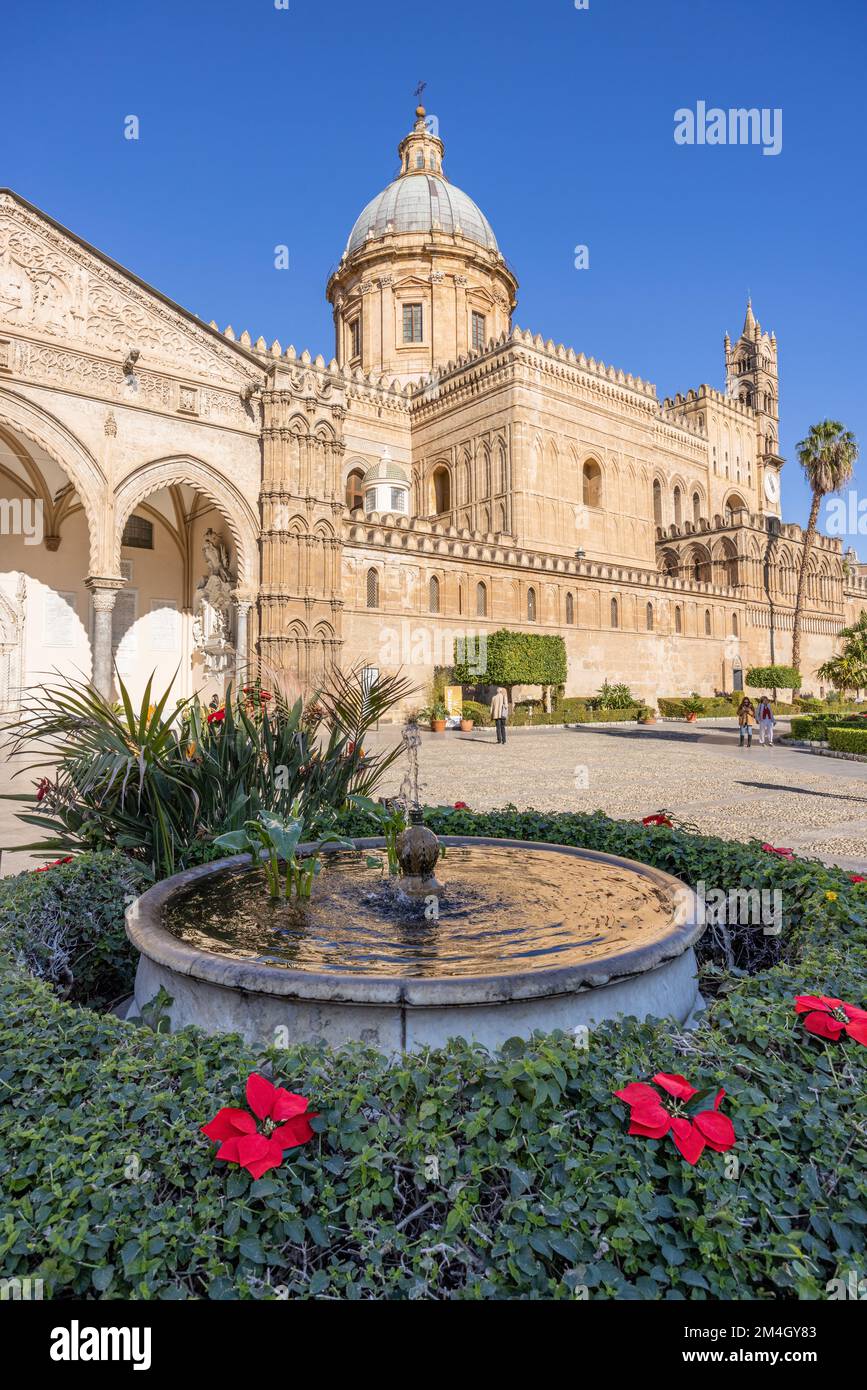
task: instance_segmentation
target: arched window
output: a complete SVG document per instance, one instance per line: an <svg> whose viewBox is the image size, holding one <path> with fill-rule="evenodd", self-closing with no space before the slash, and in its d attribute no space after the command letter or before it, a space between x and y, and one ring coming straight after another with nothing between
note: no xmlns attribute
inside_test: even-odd
<svg viewBox="0 0 867 1390"><path fill-rule="evenodd" d="M574 625L574 599L572 593L567 593L566 598L566 621L567 625Z"/></svg>
<svg viewBox="0 0 867 1390"><path fill-rule="evenodd" d="M675 630L676 634L682 634L682 611L680 606L675 606Z"/></svg>
<svg viewBox="0 0 867 1390"><path fill-rule="evenodd" d="M534 588L529 588L527 594L527 617L528 621L532 622L536 621L536 596Z"/></svg>
<svg viewBox="0 0 867 1390"><path fill-rule="evenodd" d="M695 527L699 525L701 518L701 499L700 495L697 491L693 493L692 502L693 520Z"/></svg>
<svg viewBox="0 0 867 1390"><path fill-rule="evenodd" d="M654 521L657 526L662 526L662 495L660 482L654 479L653 486L653 511Z"/></svg>
<svg viewBox="0 0 867 1390"><path fill-rule="evenodd" d="M487 590L484 582L478 582L476 592L476 604L477 616L482 617L487 617Z"/></svg>
<svg viewBox="0 0 867 1390"><path fill-rule="evenodd" d="M737 613L732 613L732 635L736 637L739 636L739 622Z"/></svg>
<svg viewBox="0 0 867 1390"><path fill-rule="evenodd" d="M440 609L440 587L438 578L434 576L430 578L429 589L429 611L432 613L439 613Z"/></svg>
<svg viewBox="0 0 867 1390"><path fill-rule="evenodd" d="M363 505L363 491L362 486L364 474L362 469L358 468L352 470L346 479L345 504L350 510L361 509Z"/></svg>
<svg viewBox="0 0 867 1390"><path fill-rule="evenodd" d="M506 492L507 488L507 462L505 449L501 446L499 453L499 488L500 492Z"/></svg>
<svg viewBox="0 0 867 1390"><path fill-rule="evenodd" d="M375 568L368 569L366 580L366 593L367 609L376 609L379 605L379 581L378 574Z"/></svg>
<svg viewBox="0 0 867 1390"><path fill-rule="evenodd" d="M675 524L679 529L682 525L682 495L680 487L676 486L674 489L673 498L674 518Z"/></svg>
<svg viewBox="0 0 867 1390"><path fill-rule="evenodd" d="M441 514L451 510L451 483L449 471L444 467L439 467L434 472L433 476L434 510L436 514Z"/></svg>
<svg viewBox="0 0 867 1390"><path fill-rule="evenodd" d="M711 611L706 608L704 616L705 635L711 636L712 632L712 626Z"/></svg>
<svg viewBox="0 0 867 1390"><path fill-rule="evenodd" d="M585 506L597 508L601 506L601 486L602 478L600 465L594 460L590 459L583 464L582 487L582 499Z"/></svg>
<svg viewBox="0 0 867 1390"><path fill-rule="evenodd" d="M617 598L612 598L610 605L610 623L612 628L619 628L619 608Z"/></svg>
<svg viewBox="0 0 867 1390"><path fill-rule="evenodd" d="M648 602L646 606L646 627L648 631L652 631L654 627L654 612L652 603Z"/></svg>

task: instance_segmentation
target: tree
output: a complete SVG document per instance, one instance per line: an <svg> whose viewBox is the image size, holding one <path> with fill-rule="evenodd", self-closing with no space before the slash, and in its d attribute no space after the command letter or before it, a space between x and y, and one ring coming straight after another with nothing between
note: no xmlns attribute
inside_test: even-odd
<svg viewBox="0 0 867 1390"><path fill-rule="evenodd" d="M811 508L802 551L793 622L792 665L800 670L801 646L801 629L809 559L816 533L821 500L828 494L838 490L850 480L858 453L858 445L855 438L840 422L825 420L811 427L807 436L796 446L799 459L812 493Z"/></svg>
<svg viewBox="0 0 867 1390"><path fill-rule="evenodd" d="M821 679L830 681L833 686L844 695L849 691L855 692L867 688L867 612L862 611L856 623L848 628L844 628L839 635L842 640L842 651L821 666L817 673Z"/></svg>
<svg viewBox="0 0 867 1390"><path fill-rule="evenodd" d="M760 667L758 666L749 668L746 673L746 683L748 687L754 689L771 688L773 697L776 702L778 688L797 690L800 686L801 680L800 673L791 666L777 665Z"/></svg>
<svg viewBox="0 0 867 1390"><path fill-rule="evenodd" d="M487 637L484 671L462 660L463 654L461 640L456 640L454 680L462 684L473 684L480 681L492 685L502 685L508 689L510 697L513 685L541 685L548 692L550 688L564 683L567 675L567 659L563 637L499 629Z"/></svg>

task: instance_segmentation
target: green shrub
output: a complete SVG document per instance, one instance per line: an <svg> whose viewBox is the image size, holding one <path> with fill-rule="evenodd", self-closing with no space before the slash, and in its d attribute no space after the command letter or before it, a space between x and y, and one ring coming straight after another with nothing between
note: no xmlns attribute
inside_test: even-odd
<svg viewBox="0 0 867 1390"><path fill-rule="evenodd" d="M827 736L830 749L837 751L867 755L867 729L861 729L837 727L829 727Z"/></svg>
<svg viewBox="0 0 867 1390"><path fill-rule="evenodd" d="M147 886L147 877L138 864L118 854L85 854L68 864L0 879L0 951L74 1002L103 1007L131 992L137 957L124 932L124 907Z"/></svg>
<svg viewBox="0 0 867 1390"><path fill-rule="evenodd" d="M791 1008L794 994L814 990L862 1003L867 959L866 890L817 862L783 861L746 845L589 815L555 815L510 809L500 812L428 811L426 819L437 831L580 844L644 860L692 882L779 888L785 907L783 963L754 978L733 979L702 1025L683 1040L665 1022L624 1020L594 1029L589 1050L559 1032L509 1044L494 1055L464 1043L391 1061L360 1045L335 1051L309 1046L259 1053L234 1037L151 1033L58 1001L46 986L7 964L0 971L0 1169L5 1195L3 1276L43 1278L47 1298L326 1298L339 1299L572 1299L583 1285L592 1299L820 1299L829 1280L863 1268L867 1225L867 1141L857 1119L867 1092L867 1050L855 1044L829 1045L805 1033ZM317 1138L259 1181L219 1163L199 1127L223 1105L241 1105L247 1072L262 1067L315 1102ZM724 1157L707 1152L693 1170L669 1143L628 1136L614 1090L659 1071L682 1072L695 1084L724 1087L737 1136L734 1179Z"/></svg>

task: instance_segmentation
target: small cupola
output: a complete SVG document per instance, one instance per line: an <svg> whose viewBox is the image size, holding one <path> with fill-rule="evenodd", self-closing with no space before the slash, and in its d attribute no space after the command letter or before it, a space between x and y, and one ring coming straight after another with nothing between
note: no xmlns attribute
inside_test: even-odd
<svg viewBox="0 0 867 1390"><path fill-rule="evenodd" d="M406 471L392 460L387 449L382 458L370 467L364 475L362 485L364 496L365 513L390 513L409 515L410 480Z"/></svg>
<svg viewBox="0 0 867 1390"><path fill-rule="evenodd" d="M444 149L443 142L428 129L426 109L420 105L416 109L416 118L413 130L402 140L398 148L401 164L399 177L423 173L432 173L442 176L442 165Z"/></svg>

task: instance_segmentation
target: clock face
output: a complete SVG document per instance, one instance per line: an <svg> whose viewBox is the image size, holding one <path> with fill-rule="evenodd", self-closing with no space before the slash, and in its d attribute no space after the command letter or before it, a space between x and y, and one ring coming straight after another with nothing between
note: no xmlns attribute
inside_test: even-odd
<svg viewBox="0 0 867 1390"><path fill-rule="evenodd" d="M767 499L772 502L776 502L779 498L780 490L779 478L776 472L770 471L765 473L764 484L764 489Z"/></svg>

